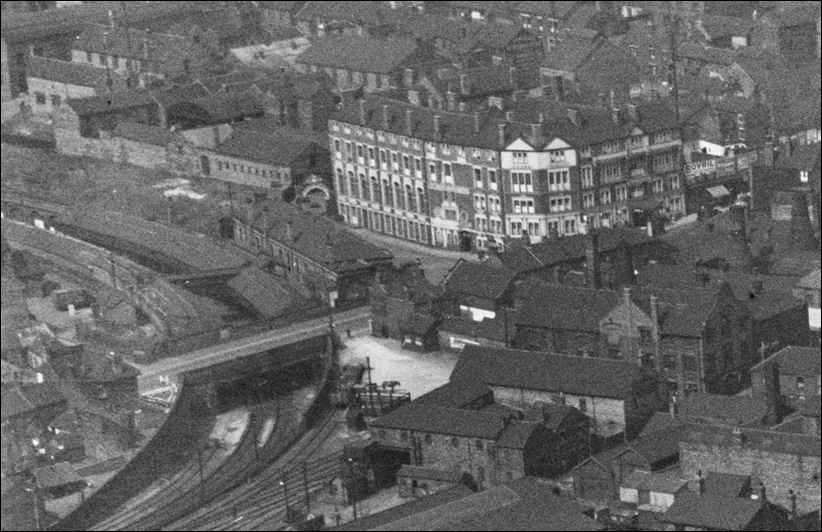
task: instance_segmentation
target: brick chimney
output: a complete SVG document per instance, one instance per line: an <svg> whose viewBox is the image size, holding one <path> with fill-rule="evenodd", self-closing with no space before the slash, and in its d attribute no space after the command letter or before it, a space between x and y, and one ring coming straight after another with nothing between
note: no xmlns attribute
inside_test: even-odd
<svg viewBox="0 0 822 532"><path fill-rule="evenodd" d="M506 144L506 132L505 134L506 127L506 123L500 123L497 125L498 131L498 143L501 148L504 148Z"/></svg>
<svg viewBox="0 0 822 532"><path fill-rule="evenodd" d="M480 129L480 118L479 113L475 112L473 114L473 125L474 131L475 133L479 133Z"/></svg>
<svg viewBox="0 0 822 532"><path fill-rule="evenodd" d="M406 68L403 73L403 87L407 89L412 88L413 84L414 72L411 68Z"/></svg>
<svg viewBox="0 0 822 532"><path fill-rule="evenodd" d="M467 95L470 93L470 89L468 81L468 76L465 74L461 74L460 77L460 91L462 95Z"/></svg>
<svg viewBox="0 0 822 532"><path fill-rule="evenodd" d="M813 250L815 246L814 229L809 216L808 202L806 190L800 189L795 189L792 195L792 201L790 231L790 237L792 248L799 250Z"/></svg>
<svg viewBox="0 0 822 532"><path fill-rule="evenodd" d="M697 470L696 476L689 484L689 489L695 493L702 496L705 492L705 478L703 475L702 470Z"/></svg>
<svg viewBox="0 0 822 532"><path fill-rule="evenodd" d="M361 98L357 101L358 105L359 121L362 126L366 125L366 121L365 100Z"/></svg>
<svg viewBox="0 0 822 532"><path fill-rule="evenodd" d="M782 404L780 384L780 377L778 364L772 363L763 369L763 377L765 381L765 390L766 410L764 422L769 426L773 426L779 424L782 419Z"/></svg>
<svg viewBox="0 0 822 532"><path fill-rule="evenodd" d="M388 130L390 125L388 106L387 104L383 104L382 107L382 122L383 130Z"/></svg>
<svg viewBox="0 0 822 532"><path fill-rule="evenodd" d="M586 286L590 289L596 289L601 287L600 271L598 250L599 246L599 234L594 230L590 230L584 236L585 266Z"/></svg>
<svg viewBox="0 0 822 532"><path fill-rule="evenodd" d="M674 393L669 399L669 412L672 420L677 420L678 416L678 404L677 397Z"/></svg>
<svg viewBox="0 0 822 532"><path fill-rule="evenodd" d="M441 132L440 125L441 116L436 113L433 117L433 135L436 140L440 140L441 136Z"/></svg>
<svg viewBox="0 0 822 532"><path fill-rule="evenodd" d="M510 86L513 90L517 90L517 85L515 73L516 73L516 68L512 66L512 67L509 68L508 74L508 78Z"/></svg>
<svg viewBox="0 0 822 532"><path fill-rule="evenodd" d="M790 488L788 492L790 504L790 510L791 514L790 515L792 520L798 518L797 505L797 497L795 492Z"/></svg>
<svg viewBox="0 0 822 532"><path fill-rule="evenodd" d="M457 105L456 94L449 89L446 95L447 99L447 110L451 112L457 111Z"/></svg>
<svg viewBox="0 0 822 532"><path fill-rule="evenodd" d="M747 224L746 222L747 214L745 206L741 204L733 204L729 210L733 233L747 239Z"/></svg>
<svg viewBox="0 0 822 532"><path fill-rule="evenodd" d="M638 121L638 117L636 107L636 105L632 104L627 104L626 107L627 115L629 120L634 123Z"/></svg>
<svg viewBox="0 0 822 532"><path fill-rule="evenodd" d="M545 119L544 113L543 112L539 112L538 115L538 121L540 124L544 123Z"/></svg>
<svg viewBox="0 0 822 532"><path fill-rule="evenodd" d="M767 500L766 488L764 482L760 481L760 483L755 490L751 497L751 498L760 502L761 503L765 503Z"/></svg>
<svg viewBox="0 0 822 532"><path fill-rule="evenodd" d="M740 427L737 426L733 429L731 439L732 444L737 447L743 446L745 439L745 437Z"/></svg>
<svg viewBox="0 0 822 532"><path fill-rule="evenodd" d="M286 238L288 242L293 242L294 240L293 227L293 222L288 220L285 224L286 232Z"/></svg>
<svg viewBox="0 0 822 532"><path fill-rule="evenodd" d="M409 137L411 137L413 133L412 120L412 111L411 109L407 109L405 113L405 117L406 133Z"/></svg>
<svg viewBox="0 0 822 532"><path fill-rule="evenodd" d="M652 331L651 329L654 352L655 366L657 371L661 373L662 369L660 352L659 351L659 324L658 297L652 294L649 298L650 308L650 316L652 323Z"/></svg>

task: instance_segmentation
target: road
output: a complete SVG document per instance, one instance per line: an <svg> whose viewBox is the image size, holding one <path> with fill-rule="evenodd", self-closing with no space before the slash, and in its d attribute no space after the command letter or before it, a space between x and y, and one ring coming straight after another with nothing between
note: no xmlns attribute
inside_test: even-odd
<svg viewBox="0 0 822 532"><path fill-rule="evenodd" d="M176 357L163 359L148 365L132 364L142 372L138 380L140 389L150 389L160 376L169 377L182 373L234 360L241 357L255 354L287 344L316 336L328 331L328 319L323 317L225 343L198 350ZM365 307L333 314L334 328L339 331L360 327L370 317L370 307Z"/></svg>

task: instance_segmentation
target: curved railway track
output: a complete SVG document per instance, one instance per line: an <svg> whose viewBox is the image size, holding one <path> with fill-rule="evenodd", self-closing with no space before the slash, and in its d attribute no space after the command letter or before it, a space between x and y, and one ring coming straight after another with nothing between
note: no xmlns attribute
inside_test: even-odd
<svg viewBox="0 0 822 532"><path fill-rule="evenodd" d="M167 530L222 530L231 525L237 518L256 517L259 509L264 507L281 496L282 489L279 484L285 473L289 490L294 489L293 493L300 493L304 486L303 468L294 469L294 464L308 463L336 430L338 423L334 411L329 411L321 419L318 425L308 431L305 435L292 445L250 483L243 485L214 501L207 507L173 524ZM316 472L312 470L313 464L309 468L309 484L318 477L317 473L323 473L322 478L327 479L327 471ZM339 462L338 456L335 460L337 470Z"/></svg>

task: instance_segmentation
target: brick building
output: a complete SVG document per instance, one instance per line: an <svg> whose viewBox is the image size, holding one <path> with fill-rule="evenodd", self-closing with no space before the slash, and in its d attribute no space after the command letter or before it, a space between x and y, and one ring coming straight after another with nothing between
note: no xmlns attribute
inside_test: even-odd
<svg viewBox="0 0 822 532"><path fill-rule="evenodd" d="M468 345L464 350L450 377L451 383L480 382L491 388L498 403L513 408L521 409L537 403L557 404L572 406L591 418L595 434L606 438L625 433L630 437L638 433L643 425L664 402L664 393L659 377L653 372L637 365L622 361L566 356L542 352L482 347Z"/></svg>
<svg viewBox="0 0 822 532"><path fill-rule="evenodd" d="M328 220L314 216L293 205L280 201L247 203L247 215L234 218L234 239L240 245L268 256L272 261L277 272L304 286L312 293L333 306L367 302L370 287L378 271L391 267L393 256L388 250L379 248L361 239L347 230L341 230Z"/></svg>
<svg viewBox="0 0 822 532"><path fill-rule="evenodd" d="M707 427L687 433L680 444L680 465L683 475L693 479L699 470L742 475L756 475L767 488L768 499L784 507L791 508L790 489L797 495L797 506L801 515L819 508L820 470L820 441L817 435L796 434L772 430L736 429L721 427Z"/></svg>
<svg viewBox="0 0 822 532"><path fill-rule="evenodd" d="M822 320L822 313L820 309L820 289L822 276L822 272L818 269L801 279L794 290L794 296L801 301L804 301L807 307L808 317L808 325L812 334L815 334L815 339L818 346L820 341L820 331Z"/></svg>
<svg viewBox="0 0 822 532"><path fill-rule="evenodd" d="M506 238L533 239L584 232L583 224L595 227L645 223L651 212L684 212L684 202L680 187L680 140L673 125L673 112L666 102L657 102L610 111L601 109L506 110L505 117L493 111L469 113L450 112L411 105L375 95L353 102L346 102L328 125L339 210L349 224L435 246L483 249Z"/></svg>
<svg viewBox="0 0 822 532"><path fill-rule="evenodd" d="M103 71L93 67L58 60L32 56L29 60L26 76L26 83L28 87L29 101L34 114L48 115L54 112L64 100L75 98L82 98L125 88L125 82L123 78L115 73L108 75Z"/></svg>
<svg viewBox="0 0 822 532"><path fill-rule="evenodd" d="M782 349L750 369L753 393L759 397L767 397L768 391L768 383L775 366L778 380L778 393L786 404L794 408L800 408L806 401L810 401L813 397L822 395L822 377L820 353L820 347L802 347L790 346Z"/></svg>
<svg viewBox="0 0 822 532"><path fill-rule="evenodd" d="M744 388L748 379L747 371L756 361L756 353L750 344L751 334L750 311L736 299L727 285L716 286L711 289L672 290L653 287L634 288L626 287L621 291L583 289L545 283L525 283L518 288L517 303L511 319L515 332L513 343L516 347L622 360L656 369L668 382L668 386L682 395L694 392L729 393Z"/></svg>
<svg viewBox="0 0 822 532"><path fill-rule="evenodd" d="M370 289L371 315L371 333L376 336L389 337L398 340L402 339L402 326L415 315L426 315L434 317L438 316L436 301L440 293L440 289L426 280L423 270L416 265L383 271L376 277Z"/></svg>

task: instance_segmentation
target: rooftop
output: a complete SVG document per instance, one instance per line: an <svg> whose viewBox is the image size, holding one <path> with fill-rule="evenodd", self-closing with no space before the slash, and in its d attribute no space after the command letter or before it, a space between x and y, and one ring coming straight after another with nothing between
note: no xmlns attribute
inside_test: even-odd
<svg viewBox="0 0 822 532"><path fill-rule="evenodd" d="M466 345L450 377L450 382L481 382L491 386L497 386L559 392L587 396L623 399L629 397L636 382L650 375L648 371L633 363L596 358L587 358L505 348L495 348Z"/></svg>
<svg viewBox="0 0 822 532"><path fill-rule="evenodd" d="M90 87L98 87L105 79L107 75L107 70L90 65L53 59L33 55L28 58L28 63L25 75L30 78L35 78L77 86ZM115 72L110 75L118 80L120 76Z"/></svg>
<svg viewBox="0 0 822 532"><path fill-rule="evenodd" d="M677 525L703 527L716 530L744 530L752 524L757 515L762 510L763 502L745 497L710 495L700 495L690 491L677 496L672 506L658 518L661 522Z"/></svg>
<svg viewBox="0 0 822 532"><path fill-rule="evenodd" d="M430 404L420 404L412 402L378 418L371 423L371 427L396 429L419 432L495 440L505 427L509 414L494 411L461 409Z"/></svg>
<svg viewBox="0 0 822 532"><path fill-rule="evenodd" d="M770 430L760 430L741 428L743 448L753 449L761 453L772 453L799 456L819 457L822 452L818 437L800 434ZM728 427L710 426L697 427L693 426L682 438L683 442L728 448L733 448L738 445L734 441L733 429Z"/></svg>
<svg viewBox="0 0 822 532"><path fill-rule="evenodd" d="M479 263L460 260L443 280L446 291L459 296L472 296L483 299L497 300L510 285L516 274L505 268L493 266L487 263Z"/></svg>
<svg viewBox="0 0 822 532"><path fill-rule="evenodd" d="M401 466L397 474L398 477L406 477L444 482L460 483L464 481L467 474L459 471L452 471L429 468L405 464Z"/></svg>
<svg viewBox="0 0 822 532"><path fill-rule="evenodd" d="M456 408L465 408L471 403L484 397L488 397L492 398L492 392L486 385L479 382L461 383L458 384L449 382L417 398L414 402L416 404L428 404Z"/></svg>
<svg viewBox="0 0 822 532"><path fill-rule="evenodd" d="M342 69L360 72L387 74L393 72L407 59L418 50L415 40L399 38L379 39L359 36L334 34L316 38L311 41L311 46L297 58L298 63Z"/></svg>
<svg viewBox="0 0 822 532"><path fill-rule="evenodd" d="M120 137L139 142L160 146L166 146L172 142L177 138L177 134L161 127L129 122L119 122L112 133L113 136Z"/></svg>
<svg viewBox="0 0 822 532"><path fill-rule="evenodd" d="M59 391L51 385L47 384L36 384L19 386L15 385L4 384L2 391L2 416L4 420L14 418L28 413L44 407L56 405L66 400Z"/></svg>
<svg viewBox="0 0 822 532"><path fill-rule="evenodd" d="M541 425L540 423L529 421L511 421L502 432L496 442L497 447L516 449L525 449L528 440L535 431L540 429Z"/></svg>
<svg viewBox="0 0 822 532"><path fill-rule="evenodd" d="M279 166L290 167L302 158L307 157L307 152L317 145L316 136L312 134L284 127L270 128L260 128L242 123L234 128L230 137L215 148L216 153L241 159Z"/></svg>
<svg viewBox="0 0 822 532"><path fill-rule="evenodd" d="M296 311L302 299L279 278L255 267L247 267L242 270L227 283L228 288L253 308L256 313L265 318L272 318L280 316L289 311Z"/></svg>
<svg viewBox="0 0 822 532"><path fill-rule="evenodd" d="M822 359L819 347L809 347L789 346L783 348L762 362L751 368L752 372L760 371L774 363L778 365L780 374L789 375L802 375L809 376L821 374Z"/></svg>
<svg viewBox="0 0 822 532"><path fill-rule="evenodd" d="M39 489L44 489L58 488L68 484L81 483L85 482L68 462L60 462L55 464L35 469L32 472Z"/></svg>

